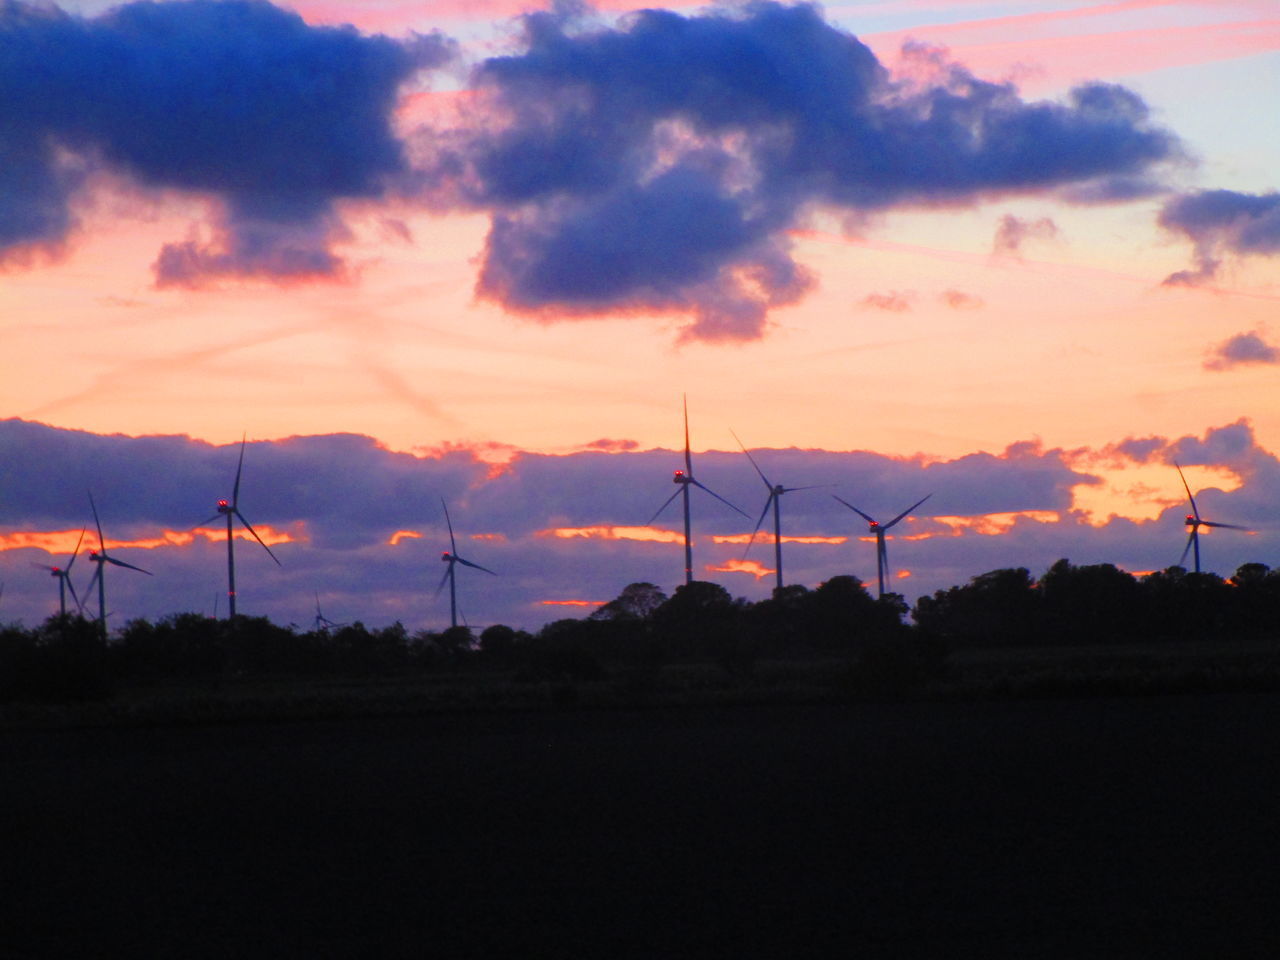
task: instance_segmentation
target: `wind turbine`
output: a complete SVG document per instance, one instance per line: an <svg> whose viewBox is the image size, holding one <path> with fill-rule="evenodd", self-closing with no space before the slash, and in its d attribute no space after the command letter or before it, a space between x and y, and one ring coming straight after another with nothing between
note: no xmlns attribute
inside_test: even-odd
<svg viewBox="0 0 1280 960"><path fill-rule="evenodd" d="M83 608L70 579L70 571L77 556L84 537L85 530L83 527L76 546L65 567L60 567L37 563L32 565L49 571L51 576L58 578L59 584L60 616L65 618L66 614L65 594L69 588L78 608Z"/></svg>
<svg viewBox="0 0 1280 960"><path fill-rule="evenodd" d="M236 616L235 561L234 556L234 520L237 518L278 565L282 566L279 560L257 533L238 508L238 495L240 486L246 440L243 437L231 500L221 499L216 502L217 513L197 526L206 526L222 516L226 518L227 538L229 619L234 620Z"/></svg>
<svg viewBox="0 0 1280 960"><path fill-rule="evenodd" d="M744 559L771 506L773 511L776 577L776 589L782 589L783 583L780 514L780 499L783 494L801 490L816 489L818 485L788 488L780 484L775 485L767 478L738 436L731 429L731 433L737 441L769 491L769 495L756 524L744 554Z"/></svg>
<svg viewBox="0 0 1280 960"><path fill-rule="evenodd" d="M662 505L649 520L647 525L652 524L665 509L679 496L683 496L683 509L685 556L685 581L688 585L693 579L690 498L689 487L696 486L748 519L748 515L739 508L694 478L690 445L687 409L687 396L682 396L684 409L684 433L685 437L684 454L686 469L674 471L673 482L679 487Z"/></svg>
<svg viewBox="0 0 1280 960"><path fill-rule="evenodd" d="M92 592L96 581L98 589L99 609L99 627L104 640L107 634L105 594L105 578L104 574L105 564L108 563L149 575L149 571L109 556L105 548L105 541L94 501L90 491L89 498L99 538L99 549L90 551L89 560L98 566L89 582L88 593Z"/></svg>
<svg viewBox="0 0 1280 960"><path fill-rule="evenodd" d="M441 559L448 564L446 571L436 591L437 596L447 581L449 585L451 616L451 628L457 628L457 613L455 568L458 563L496 576L493 571L463 558L457 554L455 538L446 504L442 497L441 501L449 531L450 541L450 550L443 553Z"/></svg>
<svg viewBox="0 0 1280 960"><path fill-rule="evenodd" d="M883 597L885 590L885 578L888 570L887 551L885 540L885 533L933 495L929 494L906 509L887 523L883 524L850 503L835 495L833 497L850 509L862 516L869 524L869 531L876 536L878 583L878 596Z"/></svg>
<svg viewBox="0 0 1280 960"><path fill-rule="evenodd" d="M1248 529L1241 526L1204 520L1200 516L1196 503L1179 465L1175 461L1175 466L1183 483L1187 493L1192 513L1186 516L1185 522L1189 529L1189 536L1179 561L1179 566L1185 561L1188 551L1194 549L1194 570L1197 574L1201 572L1200 566L1199 527L1219 528L1241 530Z"/></svg>
<svg viewBox="0 0 1280 960"><path fill-rule="evenodd" d="M323 615L320 605L318 590L315 594L316 606L316 614L314 620L314 631L327 633L330 628L339 628L346 625L336 623Z"/></svg>

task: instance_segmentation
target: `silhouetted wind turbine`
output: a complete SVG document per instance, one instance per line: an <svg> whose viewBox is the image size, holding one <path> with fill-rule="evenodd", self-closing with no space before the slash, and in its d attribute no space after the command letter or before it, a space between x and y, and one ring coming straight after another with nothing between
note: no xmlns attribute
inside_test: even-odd
<svg viewBox="0 0 1280 960"><path fill-rule="evenodd" d="M316 605L316 614L314 620L314 630L327 632L330 628L339 628L346 625L336 623L323 615L320 605L318 590L315 595Z"/></svg>
<svg viewBox="0 0 1280 960"><path fill-rule="evenodd" d="M85 530L83 527L75 549L64 567L35 563L34 566L50 571L50 575L58 578L59 584L60 616L66 617L65 595L69 588L79 610L83 607L70 579L70 571L77 556L84 537Z"/></svg>
<svg viewBox="0 0 1280 960"><path fill-rule="evenodd" d="M780 590L783 586L782 558L780 516L780 499L783 494L803 490L816 489L819 485L788 488L780 484L775 485L767 478L738 436L731 429L731 433L735 438L769 491L769 495L756 524L743 556L745 557L771 506L773 511L775 551L776 581L776 588Z"/></svg>
<svg viewBox="0 0 1280 960"><path fill-rule="evenodd" d="M1199 527L1219 528L1241 530L1248 529L1241 526L1204 520L1200 516L1196 503L1179 465L1175 461L1175 466L1186 490L1191 507L1192 513L1186 516L1185 522L1189 529L1189 536L1179 561L1179 566L1185 561L1188 551L1194 549L1194 572L1200 573Z"/></svg>
<svg viewBox="0 0 1280 960"><path fill-rule="evenodd" d="M933 495L929 494L909 507L886 524L882 524L852 504L835 495L833 497L868 521L870 531L876 538L878 581L878 595L882 597L885 592L885 578L888 570L887 551L885 540L885 533Z"/></svg>
<svg viewBox="0 0 1280 960"><path fill-rule="evenodd" d="M457 628L457 610L455 568L458 563L496 576L493 571L461 557L456 550L456 543L447 506L442 497L441 501L449 531L450 541L450 550L442 554L442 560L448 564L446 571L436 591L437 596L447 581L449 585L451 613L451 628Z"/></svg>
<svg viewBox="0 0 1280 960"><path fill-rule="evenodd" d="M234 620L236 616L236 599L233 521L237 518L278 565L282 566L279 560L257 533L238 508L238 495L240 486L246 440L242 437L242 444L233 489L233 495L230 501L223 499L217 500L217 513L197 526L205 526L222 516L226 518L227 538L229 619Z"/></svg>
<svg viewBox="0 0 1280 960"><path fill-rule="evenodd" d="M107 632L105 594L105 578L104 574L105 564L108 563L149 575L149 571L109 556L105 548L105 540L91 491L89 497L99 539L99 550L89 552L89 560L98 566L89 583L88 592L92 592L96 581L98 589L100 631L105 640Z"/></svg>
<svg viewBox="0 0 1280 960"><path fill-rule="evenodd" d="M685 553L685 584L692 583L693 576L690 501L689 486L696 486L748 519L748 515L739 508L697 480L693 474L687 411L687 396L683 396L685 437L684 454L686 469L674 471L673 481L679 487L662 505L649 520L647 525L652 524L665 509L679 496L683 495L683 510Z"/></svg>

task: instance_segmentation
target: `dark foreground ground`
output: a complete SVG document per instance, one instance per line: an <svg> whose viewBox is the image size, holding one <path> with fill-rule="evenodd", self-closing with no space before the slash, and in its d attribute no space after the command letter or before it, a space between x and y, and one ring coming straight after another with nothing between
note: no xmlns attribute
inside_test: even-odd
<svg viewBox="0 0 1280 960"><path fill-rule="evenodd" d="M1280 694L1229 695L966 703L843 704L485 714L172 728L21 730L0 733L0 957L244 957L449 956L672 957L1274 957L1280 929Z"/></svg>

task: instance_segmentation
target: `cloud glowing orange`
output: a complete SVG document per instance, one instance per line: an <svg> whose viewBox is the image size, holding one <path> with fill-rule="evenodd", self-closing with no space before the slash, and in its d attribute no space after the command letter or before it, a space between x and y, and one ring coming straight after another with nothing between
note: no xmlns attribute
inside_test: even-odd
<svg viewBox="0 0 1280 960"><path fill-rule="evenodd" d="M606 601L570 600L540 600L539 603L546 606L560 606L577 607L582 608L599 606L603 605Z"/></svg>
<svg viewBox="0 0 1280 960"><path fill-rule="evenodd" d="M940 536L961 536L968 533L986 536L996 536L1006 533L1016 525L1019 520L1024 519L1040 523L1056 523L1061 521L1061 514L1057 511L1031 510L970 516L936 516L931 519L948 527L947 532L914 534L903 539L914 540L929 539Z"/></svg>
<svg viewBox="0 0 1280 960"><path fill-rule="evenodd" d="M775 569L766 567L754 560L731 559L721 566L709 566L705 569L714 572L723 572L734 573L739 572L751 574L758 580L776 573Z"/></svg>
<svg viewBox="0 0 1280 960"><path fill-rule="evenodd" d="M41 549L51 554L72 553L80 537L80 530L40 532L26 531L0 535L0 551L28 548ZM188 546L200 538L214 542L224 542L226 534L224 530L203 528L193 531L179 531L165 530L155 537L127 540L107 538L105 545L108 550L121 549L152 549L170 546ZM263 541L269 545L298 542L306 538L277 530L269 526L261 525L255 528ZM88 532L81 547L81 553L97 547L96 538ZM238 539L252 541L252 537L247 531L237 530L234 535Z"/></svg>
<svg viewBox="0 0 1280 960"><path fill-rule="evenodd" d="M394 546L399 544L402 540L409 539L421 539L423 535L419 532L410 530L398 530L387 541L388 545Z"/></svg>
<svg viewBox="0 0 1280 960"><path fill-rule="evenodd" d="M781 539L783 543L818 544L840 545L848 542L848 538L844 536L790 536L784 535ZM712 535L711 540L717 544L746 544L752 539L750 534L739 534L737 535ZM772 537L762 537L757 535L754 542L763 543L772 543Z"/></svg>

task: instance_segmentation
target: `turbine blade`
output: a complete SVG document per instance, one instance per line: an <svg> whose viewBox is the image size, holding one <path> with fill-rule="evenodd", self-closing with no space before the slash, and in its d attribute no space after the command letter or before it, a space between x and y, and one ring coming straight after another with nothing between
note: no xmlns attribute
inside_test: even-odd
<svg viewBox="0 0 1280 960"><path fill-rule="evenodd" d="M662 505L648 521L645 525L651 525L666 508L679 496L682 491L682 486L676 488L676 490Z"/></svg>
<svg viewBox="0 0 1280 960"><path fill-rule="evenodd" d="M684 450L687 473L688 477L692 478L693 474L692 468L687 406L687 394L682 394L683 407L684 413L684 425L685 441Z"/></svg>
<svg viewBox="0 0 1280 960"><path fill-rule="evenodd" d="M477 564L455 555L454 559L465 566L483 571L484 572L497 576L495 572Z"/></svg>
<svg viewBox="0 0 1280 960"><path fill-rule="evenodd" d="M826 488L832 486L832 484L823 484L819 485L810 485L795 487L784 487L782 492L786 493L814 489Z"/></svg>
<svg viewBox="0 0 1280 960"><path fill-rule="evenodd" d="M1208 521L1200 521L1201 525L1218 528L1240 530L1248 530L1248 527L1238 525Z"/></svg>
<svg viewBox="0 0 1280 960"><path fill-rule="evenodd" d="M842 498L836 495L832 495L834 499L836 499L850 509L857 513L869 523L875 523L876 521L870 516Z"/></svg>
<svg viewBox="0 0 1280 960"><path fill-rule="evenodd" d="M1192 547L1197 535L1194 529L1190 534L1180 557L1178 565L1181 566L1185 563L1186 558Z"/></svg>
<svg viewBox="0 0 1280 960"><path fill-rule="evenodd" d="M1175 466L1182 481L1190 502L1194 518L1198 521L1200 517L1196 503L1179 465L1175 462Z"/></svg>
<svg viewBox="0 0 1280 960"><path fill-rule="evenodd" d="M735 432L731 429L730 431L757 472L765 484L772 492L773 486L756 462Z"/></svg>
<svg viewBox="0 0 1280 960"><path fill-rule="evenodd" d="M776 493L771 492L765 503L764 507L753 530L746 548L742 557L745 561L746 556L754 542L754 538L761 527L776 496Z"/></svg>
<svg viewBox="0 0 1280 960"><path fill-rule="evenodd" d="M450 516L443 498L441 498L442 507L445 515L450 537L451 553L456 555L456 544Z"/></svg>
<svg viewBox="0 0 1280 960"><path fill-rule="evenodd" d="M194 530L207 526L222 517L222 514L216 514L206 520L190 528Z"/></svg>
<svg viewBox="0 0 1280 960"><path fill-rule="evenodd" d="M153 575L149 572L141 568L115 558L103 555L103 559L114 565L126 568L149 575Z"/></svg>
<svg viewBox="0 0 1280 960"><path fill-rule="evenodd" d="M443 589L449 578L453 570L454 561L451 559L448 564L443 576L434 593L434 596L438 596Z"/></svg>
<svg viewBox="0 0 1280 960"><path fill-rule="evenodd" d="M68 574L74 563L83 540L86 528L82 527L81 533L78 539L76 547L68 561L65 568Z"/></svg>
<svg viewBox="0 0 1280 960"><path fill-rule="evenodd" d="M83 611L83 605L77 594L73 584L69 577L66 580L66 586L70 591L77 606L77 610Z"/></svg>
<svg viewBox="0 0 1280 960"><path fill-rule="evenodd" d="M700 482L694 479L690 478L690 482L697 487L708 493L740 514L749 520L749 515L735 505Z"/></svg>
<svg viewBox="0 0 1280 960"><path fill-rule="evenodd" d="M235 514L257 541L267 552L277 564L279 566L283 565L276 556L265 543L256 532L250 523L243 516L237 508Z"/></svg>
<svg viewBox="0 0 1280 960"><path fill-rule="evenodd" d="M99 538L100 546L100 551L105 551L105 543L99 518L96 509L96 505L93 499L91 491L88 494Z"/></svg>
<svg viewBox="0 0 1280 960"><path fill-rule="evenodd" d="M39 569L46 570L52 573L57 573L60 571L57 567L32 561L31 565Z"/></svg>
<svg viewBox="0 0 1280 960"><path fill-rule="evenodd" d="M238 503L238 493L240 486L244 455L247 438L247 431L242 437L242 444L240 452L233 490L231 505L234 510Z"/></svg>
<svg viewBox="0 0 1280 960"><path fill-rule="evenodd" d="M883 529L888 530L913 511L924 502L930 498L933 494L929 494L905 510L883 526Z"/></svg>
<svg viewBox="0 0 1280 960"><path fill-rule="evenodd" d="M87 595L91 595L102 574L102 565L99 563L87 587Z"/></svg>

